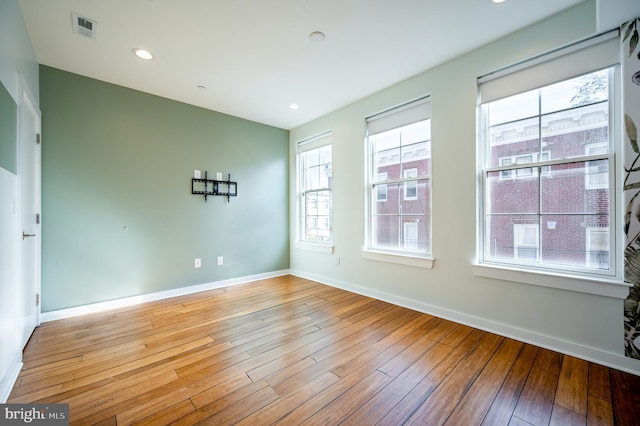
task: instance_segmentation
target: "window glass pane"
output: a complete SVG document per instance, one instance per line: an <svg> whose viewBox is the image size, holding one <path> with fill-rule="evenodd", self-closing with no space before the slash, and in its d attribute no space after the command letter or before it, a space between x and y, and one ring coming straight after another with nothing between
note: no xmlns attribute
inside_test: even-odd
<svg viewBox="0 0 640 426"><path fill-rule="evenodd" d="M542 116L542 147L551 153L551 159L559 159L579 157L585 155L585 144L596 143L608 143L609 102L604 102L550 114Z"/></svg>
<svg viewBox="0 0 640 426"><path fill-rule="evenodd" d="M371 136L373 139L374 150L377 152L383 151L400 147L400 129L393 129L388 131L387 131Z"/></svg>
<svg viewBox="0 0 640 426"><path fill-rule="evenodd" d="M400 132L396 129L378 134L371 137L373 144L374 155L373 160L375 169L374 174L379 175L386 172L388 179L398 179L400 176L401 151L400 153Z"/></svg>
<svg viewBox="0 0 640 426"><path fill-rule="evenodd" d="M409 177L404 174L409 170L416 172L412 177L419 176L426 176L430 174L431 160L430 162L431 152L431 146L430 141L428 142L415 143L413 144L404 146L401 148L402 156L402 168L404 177Z"/></svg>
<svg viewBox="0 0 640 426"><path fill-rule="evenodd" d="M306 191L320 188L320 169L317 165L312 167L309 167L304 170L304 190Z"/></svg>
<svg viewBox="0 0 640 426"><path fill-rule="evenodd" d="M419 216L403 216L403 222L401 248L418 251L424 251L430 249L428 241L428 230L426 222Z"/></svg>
<svg viewBox="0 0 640 426"><path fill-rule="evenodd" d="M488 258L508 260L520 259L521 260L537 260L538 254L538 227L539 219L537 215L527 215L512 214L508 215L491 215L487 217L486 224L486 241L485 253Z"/></svg>
<svg viewBox="0 0 640 426"><path fill-rule="evenodd" d="M582 213L608 215L609 211L609 185L595 189L589 188L586 184L592 177L591 172L595 170L595 176L601 176L600 167L607 168L606 163L603 167L600 160L587 162L570 163L551 166L549 174L542 177L541 192L542 200L541 209L542 213ZM608 172L604 178L605 184L608 180Z"/></svg>
<svg viewBox="0 0 640 426"><path fill-rule="evenodd" d="M307 168L319 165L320 163L320 154L319 147L315 149L309 150L302 153L305 159L304 161L305 165Z"/></svg>
<svg viewBox="0 0 640 426"><path fill-rule="evenodd" d="M489 126L494 126L503 123L518 121L524 118L532 117L538 115L539 105L538 90L534 90L499 100L490 103L488 107L488 112Z"/></svg>
<svg viewBox="0 0 640 426"><path fill-rule="evenodd" d="M539 131L539 122L538 118L531 118L490 127L490 150L489 155L490 167L495 167L499 165L501 159L507 157L514 157L529 154L537 155L540 150Z"/></svg>
<svg viewBox="0 0 640 426"><path fill-rule="evenodd" d="M604 226L597 228L587 228L587 267L591 268L608 270L610 267L610 257L609 253L610 241L610 235L609 228Z"/></svg>
<svg viewBox="0 0 640 426"><path fill-rule="evenodd" d="M538 168L534 168L535 173L528 177L519 179L512 179L506 180L501 177L501 172L489 172L486 179L487 201L487 213L491 214L514 213L539 213L539 180L537 174ZM516 170L509 171L515 176Z"/></svg>
<svg viewBox="0 0 640 426"><path fill-rule="evenodd" d="M430 181L426 179L421 179L421 180L405 182L405 195L401 207L402 214L421 214L423 215L428 213L430 190Z"/></svg>
<svg viewBox="0 0 640 426"><path fill-rule="evenodd" d="M431 136L431 121L430 119L411 124L401 128L401 141L403 146L413 144L419 142L423 142L429 140Z"/></svg>
<svg viewBox="0 0 640 426"><path fill-rule="evenodd" d="M400 201L402 197L401 193L398 192L402 190L402 184L394 183L392 184L386 184L386 200L380 200L373 204L372 209L372 215L400 215ZM374 186L374 195L376 194L378 185Z"/></svg>
<svg viewBox="0 0 640 426"><path fill-rule="evenodd" d="M399 245L400 231L400 216L396 215L382 215L372 217L371 241L374 248L389 249L397 249Z"/></svg>
<svg viewBox="0 0 640 426"><path fill-rule="evenodd" d="M541 110L542 114L571 108L582 105L586 105L607 100L609 91L608 82L608 70L603 70L550 85L540 89L541 103Z"/></svg>
<svg viewBox="0 0 640 426"><path fill-rule="evenodd" d="M603 217L584 215L544 215L542 219L543 227L541 235L542 261L549 264L564 265L580 268L603 269L607 270L611 267L608 262L609 244L609 231L607 218ZM600 236L596 235L595 245L591 246L590 234L584 230L594 226L601 231Z"/></svg>
<svg viewBox="0 0 640 426"><path fill-rule="evenodd" d="M331 146L329 145L301 153L301 162L303 169L304 191L331 187L332 164L331 161Z"/></svg>
<svg viewBox="0 0 640 426"><path fill-rule="evenodd" d="M304 220L305 240L326 241L330 240L330 227L331 195L330 191L308 192L305 197L305 216Z"/></svg>
<svg viewBox="0 0 640 426"><path fill-rule="evenodd" d="M385 184L375 184L376 198L377 201L387 201L387 185ZM387 178L387 174L386 172L384 173L379 173L376 178L376 182L381 182L386 180Z"/></svg>
<svg viewBox="0 0 640 426"><path fill-rule="evenodd" d="M609 169L607 160L600 160L596 161L592 161L587 163L586 179L586 189L596 189L600 188L607 189L609 186L609 175L608 171Z"/></svg>
<svg viewBox="0 0 640 426"><path fill-rule="evenodd" d="M413 200L417 199L417 181L404 181L404 200ZM418 171L417 173L417 168L412 168L410 169L405 169L403 172L403 177L408 178L417 177Z"/></svg>

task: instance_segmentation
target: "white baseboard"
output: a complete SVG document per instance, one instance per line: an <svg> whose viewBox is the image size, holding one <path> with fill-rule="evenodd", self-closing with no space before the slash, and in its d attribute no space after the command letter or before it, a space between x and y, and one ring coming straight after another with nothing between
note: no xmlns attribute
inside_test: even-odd
<svg viewBox="0 0 640 426"><path fill-rule="evenodd" d="M14 386L23 365L21 358L21 353L17 353L10 365L5 374L0 381L0 403L6 403Z"/></svg>
<svg viewBox="0 0 640 426"><path fill-rule="evenodd" d="M388 293L374 290L357 285L298 270L290 270L292 275L307 279L404 307L496 334L572 356L640 376L640 361L626 357L622 354L618 354L600 350L522 329L505 324L470 315L402 297Z"/></svg>
<svg viewBox="0 0 640 426"><path fill-rule="evenodd" d="M41 313L41 322L47 322L62 319L119 308L137 305L143 303L165 299L209 290L281 276L290 274L290 270L280 270L271 272L235 278L197 285L141 295L87 305Z"/></svg>

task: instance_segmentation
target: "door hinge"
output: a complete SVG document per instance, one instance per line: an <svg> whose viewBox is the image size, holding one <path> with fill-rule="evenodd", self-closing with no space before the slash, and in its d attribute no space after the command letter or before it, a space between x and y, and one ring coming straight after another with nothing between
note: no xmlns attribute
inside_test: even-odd
<svg viewBox="0 0 640 426"><path fill-rule="evenodd" d="M40 224L41 218L40 214L38 212L36 215L36 224Z"/></svg>
<svg viewBox="0 0 640 426"><path fill-rule="evenodd" d="M41 136L38 132L36 135L36 143L39 144L41 143Z"/></svg>
<svg viewBox="0 0 640 426"><path fill-rule="evenodd" d="M39 306L40 302L40 294L36 294L36 306Z"/></svg>

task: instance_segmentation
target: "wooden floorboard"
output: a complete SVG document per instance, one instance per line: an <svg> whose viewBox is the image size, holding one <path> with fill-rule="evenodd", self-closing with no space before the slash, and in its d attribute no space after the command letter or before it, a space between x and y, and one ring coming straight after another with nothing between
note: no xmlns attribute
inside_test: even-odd
<svg viewBox="0 0 640 426"><path fill-rule="evenodd" d="M10 403L69 403L71 425L274 425L549 425L638 425L640 405L640 377L582 360L297 277L285 276L47 323L37 328L24 352L24 367L9 398Z"/></svg>

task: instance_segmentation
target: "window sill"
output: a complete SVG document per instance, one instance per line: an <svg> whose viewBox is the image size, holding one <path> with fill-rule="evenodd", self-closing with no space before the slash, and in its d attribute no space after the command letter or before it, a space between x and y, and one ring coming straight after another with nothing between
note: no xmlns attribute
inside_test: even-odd
<svg viewBox="0 0 640 426"><path fill-rule="evenodd" d="M295 248L304 250L331 254L334 250L334 246L330 243L326 244L316 243L297 241L295 244Z"/></svg>
<svg viewBox="0 0 640 426"><path fill-rule="evenodd" d="M431 258L407 254L398 254L369 250L362 250L362 257L365 259L384 262L429 269L433 268L435 263L435 259Z"/></svg>
<svg viewBox="0 0 640 426"><path fill-rule="evenodd" d="M599 279L595 278L571 275L546 273L537 271L528 271L496 265L492 265L473 263L471 267L473 274L477 276L540 286L571 291L615 298L624 299L628 296L630 284L617 280Z"/></svg>

